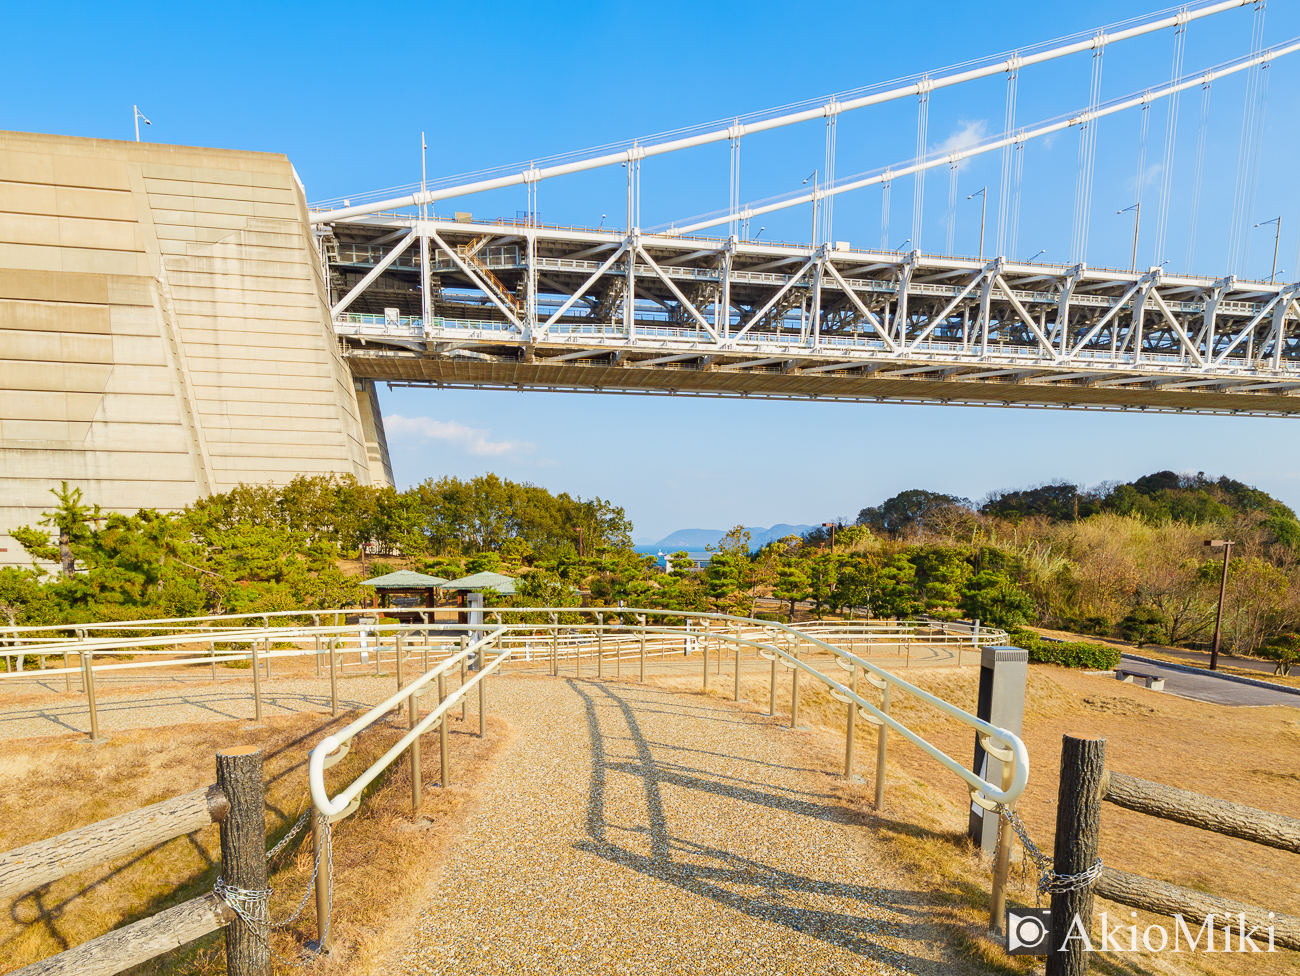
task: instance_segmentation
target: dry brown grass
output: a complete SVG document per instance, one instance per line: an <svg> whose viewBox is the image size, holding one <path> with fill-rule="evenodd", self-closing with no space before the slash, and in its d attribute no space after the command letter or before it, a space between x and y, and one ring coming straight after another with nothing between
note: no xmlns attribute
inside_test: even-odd
<svg viewBox="0 0 1300 976"><path fill-rule="evenodd" d="M281 838L307 804L306 763L309 750L322 736L356 716L296 715L271 719L259 730L238 722L142 730L118 735L102 746L89 747L69 737L6 741L0 764L0 848L6 850L203 786L214 779L214 752L235 744L261 744L266 772L268 846ZM416 899L431 877L452 823L510 730L502 720L490 717L487 740L454 729L451 738L452 788L439 789L437 733L424 736L424 802L417 819L411 812L409 766L404 757L368 789L360 811L334 828L334 961L346 971L365 971L388 950L392 923L417 910ZM0 928L0 972L17 968L208 891L219 872L218 831L210 827L142 853L64 879L12 900ZM216 933L133 971L161 976L224 973L224 935ZM272 915L284 916L301 897L312 868L309 831L305 845L296 842L277 860ZM332 785L349 782L404 732L405 719L379 725L358 737L349 756L328 774ZM314 904L310 900L301 918L272 944L288 958L316 934Z"/></svg>
<svg viewBox="0 0 1300 976"><path fill-rule="evenodd" d="M1109 767L1145 778L1292 816L1300 804L1300 708L1230 708L1187 700L1062 668L1035 665L1030 667L1024 737L1032 761L1030 785L1018 806L1032 836L1049 855L1052 849L1062 734L1107 737ZM931 893L931 920L967 961L970 974L1030 972L1040 965L1029 957L1010 957L987 938L990 871L965 836L969 804L962 782L898 736L891 736L885 810L879 817L874 810L875 731L863 723L858 725L856 770L866 783L843 781L845 708L804 679L801 684L801 723L808 731L790 733L790 741L807 763L826 772L848 818L872 826L917 883ZM1300 857L1104 804L1102 814L1102 857L1116 868L1294 915L1300 912ZM1300 954L1281 950L1272 955L1190 954L1095 955L1094 971L1110 975L1155 973L1289 974L1295 972ZM891 713L958 760L970 761L974 734L914 699L894 694ZM973 712L977 695L978 668L907 670L902 678ZM742 674L742 710L760 722L769 702L767 674ZM1169 920L1142 912L1132 921L1126 907L1098 900L1097 911L1141 925L1170 924ZM1012 873L1011 901L1034 905L1034 887L1018 868ZM789 723L790 675L779 670L778 720ZM724 700L731 698L732 678L725 665L722 677L712 679L713 694ZM656 679L667 686L699 690L699 675ZM809 661L827 674L838 675L834 664Z"/></svg>

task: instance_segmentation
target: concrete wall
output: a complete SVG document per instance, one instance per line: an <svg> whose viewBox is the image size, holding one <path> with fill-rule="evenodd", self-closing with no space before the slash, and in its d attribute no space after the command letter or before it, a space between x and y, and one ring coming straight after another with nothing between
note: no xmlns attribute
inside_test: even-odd
<svg viewBox="0 0 1300 976"><path fill-rule="evenodd" d="M0 132L0 550L0 564L27 564L25 553L6 534L15 525L34 523L53 501L48 489L67 479L108 510L180 507L200 496L244 482L286 482L299 473L352 474L365 483L392 481L378 403L369 387L358 393L334 338L302 189L284 155Z"/></svg>

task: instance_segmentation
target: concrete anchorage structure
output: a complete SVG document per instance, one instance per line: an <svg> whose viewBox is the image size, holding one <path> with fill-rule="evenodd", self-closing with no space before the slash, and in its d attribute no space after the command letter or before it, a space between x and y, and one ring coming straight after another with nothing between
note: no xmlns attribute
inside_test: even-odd
<svg viewBox="0 0 1300 976"><path fill-rule="evenodd" d="M241 482L282 483L301 473L351 475L368 484L393 480L372 383L351 377L333 333L301 184L284 155L0 132L0 550L0 564L28 564L27 556L5 532L17 525L35 523L51 505L50 489L65 479L107 510L173 509Z"/></svg>

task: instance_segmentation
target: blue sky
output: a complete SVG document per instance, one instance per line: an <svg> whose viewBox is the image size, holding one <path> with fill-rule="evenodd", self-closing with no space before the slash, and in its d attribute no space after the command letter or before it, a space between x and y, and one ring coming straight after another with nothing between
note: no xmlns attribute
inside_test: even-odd
<svg viewBox="0 0 1300 976"><path fill-rule="evenodd" d="M430 176L447 175L602 144L856 88L1095 28L1150 9L1127 3L951 3L697 3L295 4L10 6L4 17L12 42L0 67L0 128L131 139L133 102L155 123L143 132L152 141L286 152L316 201L418 180L420 130L428 132ZM382 390L398 481L491 472L624 505L642 537L657 537L677 528L823 521L917 486L978 498L988 491L1063 477L1091 484L1165 468L1231 474L1300 507L1300 473L1290 449L1298 427L1286 420L1142 416L967 408L734 402L572 394ZM1192 163L1199 130L1200 94L1189 91L1180 102L1170 220L1163 251L1173 270L1225 274L1245 82L1240 75L1212 88L1203 187L1190 266ZM1156 263L1154 223L1168 108L1149 109L1146 163L1139 176L1140 114L1105 120L1099 131L1088 262L1127 268L1133 224L1118 211L1142 194L1145 214L1139 264ZM1078 140L1071 131L1026 150L1019 226L1006 234L1006 251L1017 258L1069 259ZM1300 88L1300 54L1273 64L1253 221L1283 215L1280 267L1288 281L1300 273L1300 187L1291 171L1297 148L1291 107ZM643 224L679 219L727 204L726 145L644 164ZM839 123L837 176L910 159L916 148L916 104L909 100L844 116ZM792 189L823 160L820 122L745 141L741 187L747 201ZM928 146L952 145L1002 129L1006 83L996 77L931 96ZM622 172L616 170L542 184L538 205L545 222L623 225ZM1023 125L1086 105L1091 58L1086 53L1022 73L1016 118ZM1168 81L1174 39L1169 31L1107 48L1102 79L1103 100ZM996 238L1000 157L990 153L959 170L954 251L977 250L979 205L965 194L989 185L989 250ZM1247 53L1252 7L1188 26L1185 72ZM881 242L881 191L872 188L837 199L834 237L871 247ZM923 248L938 251L945 241L949 194L946 171L926 180ZM521 189L447 202L444 209L501 217L527 206ZM1265 19L1266 44L1300 36L1300 5L1273 0ZM895 247L911 235L912 183L896 183L888 236ZM806 208L764 218L765 238L807 239ZM1251 231L1246 274L1268 277L1272 255L1272 227Z"/></svg>

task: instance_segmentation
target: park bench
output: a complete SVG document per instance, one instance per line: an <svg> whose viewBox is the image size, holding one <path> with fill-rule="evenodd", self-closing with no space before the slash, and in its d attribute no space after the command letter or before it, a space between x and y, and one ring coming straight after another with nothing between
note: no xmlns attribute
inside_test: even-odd
<svg viewBox="0 0 1300 976"><path fill-rule="evenodd" d="M1162 691L1165 683L1165 678L1159 675L1143 673L1125 669L1115 669L1115 679L1127 683L1132 683L1135 678L1143 679L1147 688L1158 691Z"/></svg>

